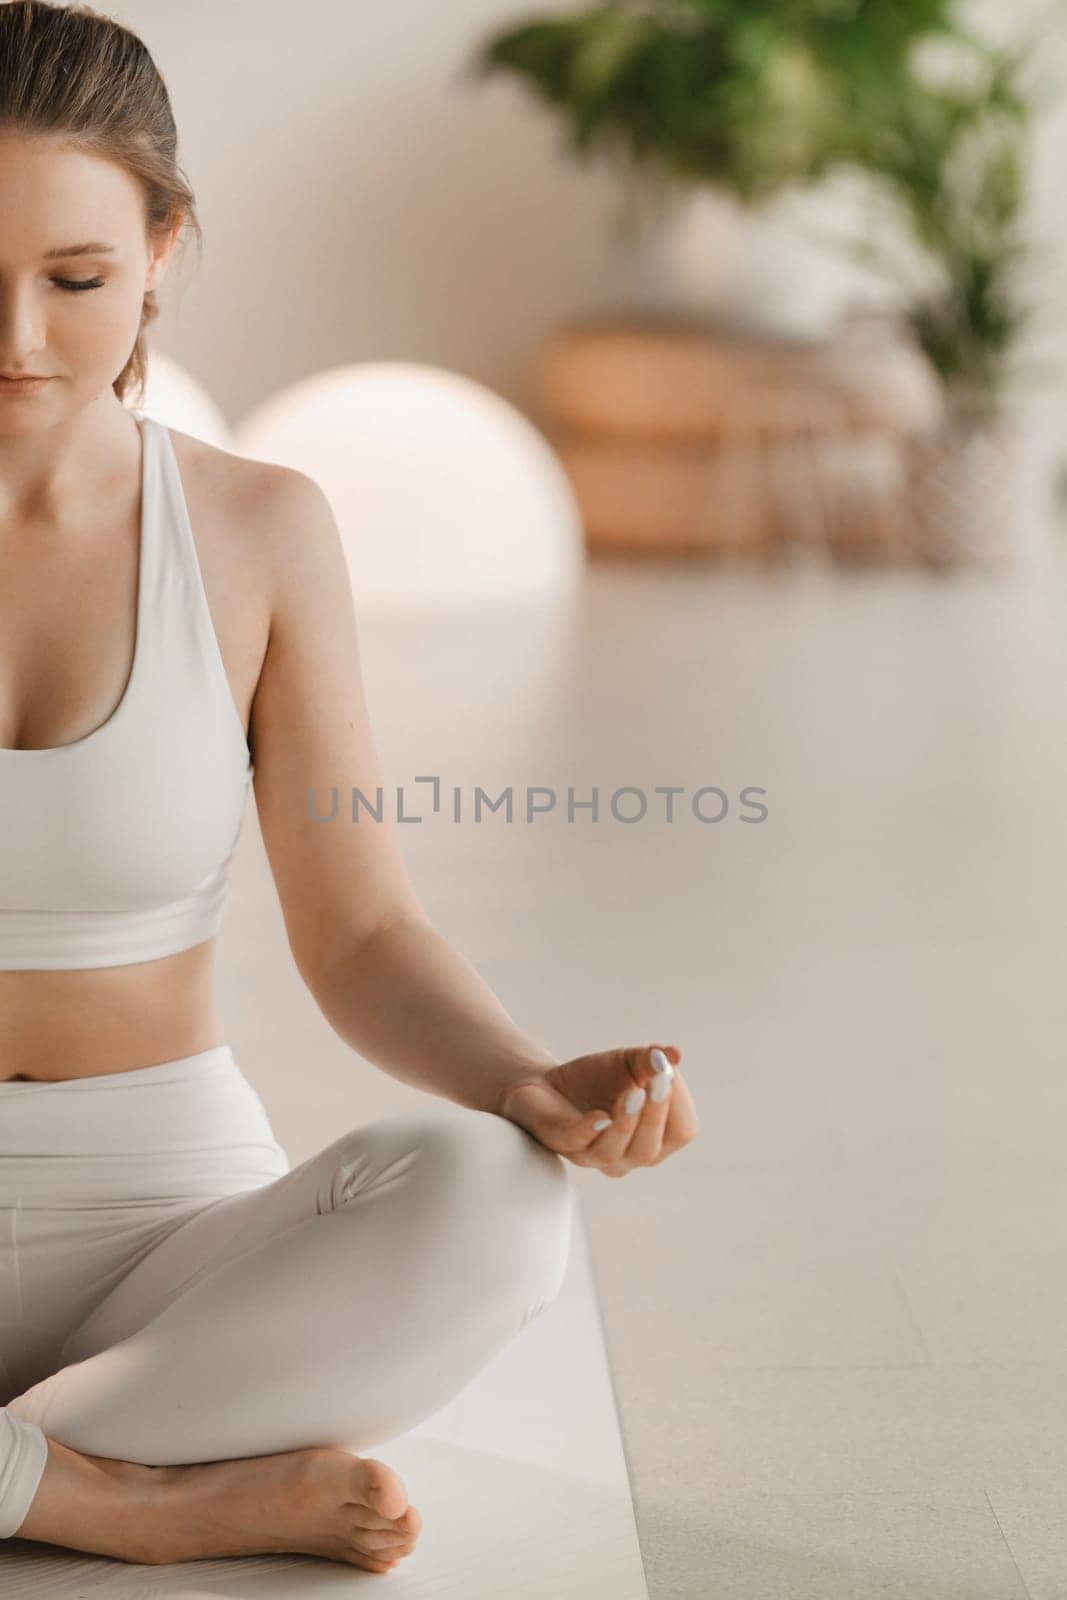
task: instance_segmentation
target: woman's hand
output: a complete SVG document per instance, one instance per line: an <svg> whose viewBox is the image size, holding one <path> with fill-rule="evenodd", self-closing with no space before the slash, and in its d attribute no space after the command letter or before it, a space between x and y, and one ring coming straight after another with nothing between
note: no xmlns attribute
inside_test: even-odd
<svg viewBox="0 0 1067 1600"><path fill-rule="evenodd" d="M545 1147L579 1166L597 1168L610 1177L622 1177L637 1167L652 1166L692 1141L700 1128L688 1088L680 1073L681 1053L675 1046L651 1046L611 1049L531 1072L507 1090L496 1110L528 1131Z"/></svg>

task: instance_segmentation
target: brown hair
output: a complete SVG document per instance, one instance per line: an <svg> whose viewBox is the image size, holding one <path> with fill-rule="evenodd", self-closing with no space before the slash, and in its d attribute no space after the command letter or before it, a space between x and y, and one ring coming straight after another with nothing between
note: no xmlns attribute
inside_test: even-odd
<svg viewBox="0 0 1067 1600"><path fill-rule="evenodd" d="M168 91L147 47L134 32L83 4L55 5L43 0L6 0L0 6L0 130L49 137L66 146L119 163L139 182L144 195L146 237L153 241L164 238L180 217L202 244L192 189L176 160L177 136ZM140 327L132 353L112 387L119 400L143 400L147 365L145 327L159 314L154 290L145 292Z"/></svg>

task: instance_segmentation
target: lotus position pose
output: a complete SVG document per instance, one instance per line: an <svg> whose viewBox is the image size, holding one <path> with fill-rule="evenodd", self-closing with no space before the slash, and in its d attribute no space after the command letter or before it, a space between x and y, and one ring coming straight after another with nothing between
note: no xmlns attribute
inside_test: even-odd
<svg viewBox="0 0 1067 1600"><path fill-rule="evenodd" d="M425 916L388 823L324 826L307 802L316 786L373 795L382 781L362 693L351 591L339 533L322 490L301 472L243 459L170 429L126 401L145 387L144 329L172 248L195 216L164 84L139 38L88 8L13 0L0 5L0 1533L148 1564L267 1552L306 1552L382 1573L414 1550L421 1519L395 1470L364 1452L434 1414L558 1294L568 1257L573 1190L567 1162L619 1178L688 1144L698 1124L673 1045L619 1047L561 1062L518 1030L495 996ZM401 1115L356 1127L293 1169L220 1029L212 983L215 941L252 773L258 813L294 962L327 1020L352 1049L394 1076L464 1109Z"/></svg>

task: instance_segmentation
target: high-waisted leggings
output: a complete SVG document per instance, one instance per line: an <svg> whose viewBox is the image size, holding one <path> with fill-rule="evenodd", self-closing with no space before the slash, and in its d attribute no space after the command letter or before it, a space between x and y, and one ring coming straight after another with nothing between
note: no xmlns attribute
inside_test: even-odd
<svg viewBox="0 0 1067 1600"><path fill-rule="evenodd" d="M574 1191L564 1162L516 1124L489 1112L430 1108L358 1126L291 1170L257 1094L225 1045L195 1055L127 1072L53 1082L0 1082L0 1538L15 1535L32 1505L47 1459L47 1437L86 1454L158 1466L213 1461L331 1444L360 1453L417 1425L454 1397L561 1289L569 1252Z"/></svg>

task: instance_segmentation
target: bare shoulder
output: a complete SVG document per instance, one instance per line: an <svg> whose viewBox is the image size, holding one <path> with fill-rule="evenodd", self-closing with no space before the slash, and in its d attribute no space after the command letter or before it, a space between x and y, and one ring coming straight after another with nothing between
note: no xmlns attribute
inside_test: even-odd
<svg viewBox="0 0 1067 1600"><path fill-rule="evenodd" d="M194 521L220 547L222 560L232 573L241 572L245 582L252 582L273 616L282 606L294 583L305 584L315 572L337 578L341 553L338 529L326 494L312 477L294 468L248 458L173 429L171 435Z"/></svg>

